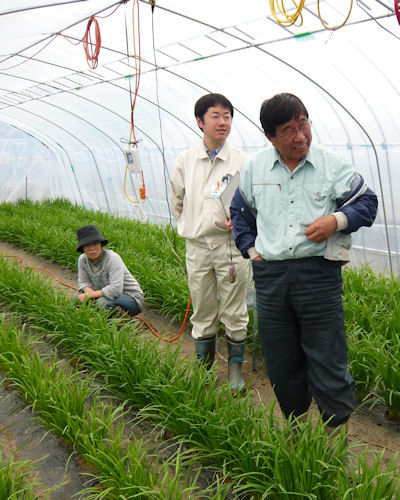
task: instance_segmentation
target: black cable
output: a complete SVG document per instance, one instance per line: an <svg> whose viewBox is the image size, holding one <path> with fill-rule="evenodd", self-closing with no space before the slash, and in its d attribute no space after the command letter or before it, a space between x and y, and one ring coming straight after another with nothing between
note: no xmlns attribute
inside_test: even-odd
<svg viewBox="0 0 400 500"><path fill-rule="evenodd" d="M130 109L130 119L132 127L134 126L133 106L132 91L131 84L131 80L132 79L128 78L129 91ZM125 22L125 26L126 46L126 50L128 65L129 67L130 58L129 51L128 34L127 25L126 12L126 8L125 10L125 14L124 18ZM130 141L128 147L130 147L131 143ZM137 148L137 143L136 146Z"/></svg>
<svg viewBox="0 0 400 500"><path fill-rule="evenodd" d="M173 245L176 253L177 251L176 240L176 236L175 229L172 223L172 214L168 194L168 182L170 179L165 157L165 146L164 144L161 114L159 96L158 68L156 57L155 41L154 18L154 10L155 2L151 2L152 8L151 20L152 34L152 42L153 54L155 69L156 97L160 132L161 152L163 164L163 175L165 190L166 199L168 211L169 219L169 224L171 228L173 235Z"/></svg>
<svg viewBox="0 0 400 500"><path fill-rule="evenodd" d="M391 35L395 37L396 39L400 40L400 37L396 35L388 29L378 22L378 20L368 12L367 11L361 4L358 0L356 0L357 4L357 6L361 8L371 19L371 20L375 21L378 25L380 27Z"/></svg>

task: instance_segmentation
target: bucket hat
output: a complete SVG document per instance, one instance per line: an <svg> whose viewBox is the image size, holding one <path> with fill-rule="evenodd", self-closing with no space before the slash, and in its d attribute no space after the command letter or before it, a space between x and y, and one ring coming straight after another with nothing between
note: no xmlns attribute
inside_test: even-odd
<svg viewBox="0 0 400 500"><path fill-rule="evenodd" d="M101 243L103 246L108 244L108 240L102 237L98 228L94 225L87 225L82 227L77 230L77 237L78 241L77 252L83 253L83 246L86 245L96 243Z"/></svg>

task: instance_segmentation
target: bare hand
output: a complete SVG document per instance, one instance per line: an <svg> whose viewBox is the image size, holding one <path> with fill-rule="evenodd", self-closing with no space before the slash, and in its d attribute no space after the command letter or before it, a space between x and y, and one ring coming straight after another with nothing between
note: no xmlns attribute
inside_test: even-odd
<svg viewBox="0 0 400 500"><path fill-rule="evenodd" d="M259 255L255 257L251 260L256 261L261 261L265 259L260 255Z"/></svg>
<svg viewBox="0 0 400 500"><path fill-rule="evenodd" d="M88 286L89 287L85 287L84 292L78 295L78 297L81 303L92 298L92 292L96 291L92 288Z"/></svg>
<svg viewBox="0 0 400 500"><path fill-rule="evenodd" d="M232 231L233 229L233 225L231 219L228 217L227 216L225 223L226 228L228 231Z"/></svg>
<svg viewBox="0 0 400 500"><path fill-rule="evenodd" d="M319 243L325 241L336 231L337 227L337 221L334 215L329 215L327 216L323 216L318 218L311 223L304 232L307 238L314 242Z"/></svg>
<svg viewBox="0 0 400 500"><path fill-rule="evenodd" d="M78 295L78 298L81 303L82 303L88 299L88 295L86 293L82 293Z"/></svg>

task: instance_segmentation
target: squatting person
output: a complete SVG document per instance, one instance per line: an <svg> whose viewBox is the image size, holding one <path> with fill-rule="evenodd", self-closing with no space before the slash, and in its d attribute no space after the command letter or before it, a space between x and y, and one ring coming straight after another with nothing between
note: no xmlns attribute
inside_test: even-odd
<svg viewBox="0 0 400 500"><path fill-rule="evenodd" d="M144 298L141 287L129 271L120 256L113 251L102 248L109 243L100 233L99 229L94 225L87 225L77 229L77 252L83 253L78 260L78 292L75 296L75 300L82 302L93 299L98 307L103 307L109 310L116 311L120 308L133 316L137 315L143 308Z"/></svg>
<svg viewBox="0 0 400 500"><path fill-rule="evenodd" d="M219 320L224 324L228 346L228 380L233 392L245 386L241 374L245 347L248 319L246 303L246 291L250 268L237 249L233 241L230 220L225 213L220 197L232 178L241 168L247 156L241 151L230 146L226 140L230 132L233 115L233 107L230 101L221 94L212 93L203 96L196 102L194 111L197 124L204 134L204 139L200 144L180 154L176 159L170 185L170 195L172 210L178 222L178 234L186 239L186 261L189 287L192 299L193 315L191 316L192 334L198 359L210 367L214 360ZM232 264L235 268L236 276L232 280Z"/></svg>
<svg viewBox="0 0 400 500"><path fill-rule="evenodd" d="M301 100L293 94L283 93L263 101L259 118L266 136L273 146L252 155L241 170L240 186L231 203L231 214L236 244L244 257L251 258L255 283L260 338L269 376L283 414L299 417L307 412L313 395L329 431L347 422L355 406L354 383L347 367L347 345L343 313L341 265L349 261L350 234L363 226L372 226L377 210L377 197L365 184L350 162L320 146L312 145L311 124L307 110Z"/></svg>

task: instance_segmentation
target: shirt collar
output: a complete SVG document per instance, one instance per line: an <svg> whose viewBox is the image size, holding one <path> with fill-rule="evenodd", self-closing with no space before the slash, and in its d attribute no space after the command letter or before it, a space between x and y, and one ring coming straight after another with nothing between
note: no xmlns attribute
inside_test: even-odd
<svg viewBox="0 0 400 500"><path fill-rule="evenodd" d="M208 149L203 138L203 142L204 148L209 158L210 158L213 162L215 158L219 153L223 147L225 143L225 142L220 146L219 147L212 151Z"/></svg>
<svg viewBox="0 0 400 500"><path fill-rule="evenodd" d="M311 145L306 156L302 158L302 159L298 165L297 164L296 170L304 166L307 161L311 166L315 167L313 160L313 155ZM278 163L282 166L283 166L287 167L285 163L277 149L274 146L274 161L267 167L271 170Z"/></svg>

